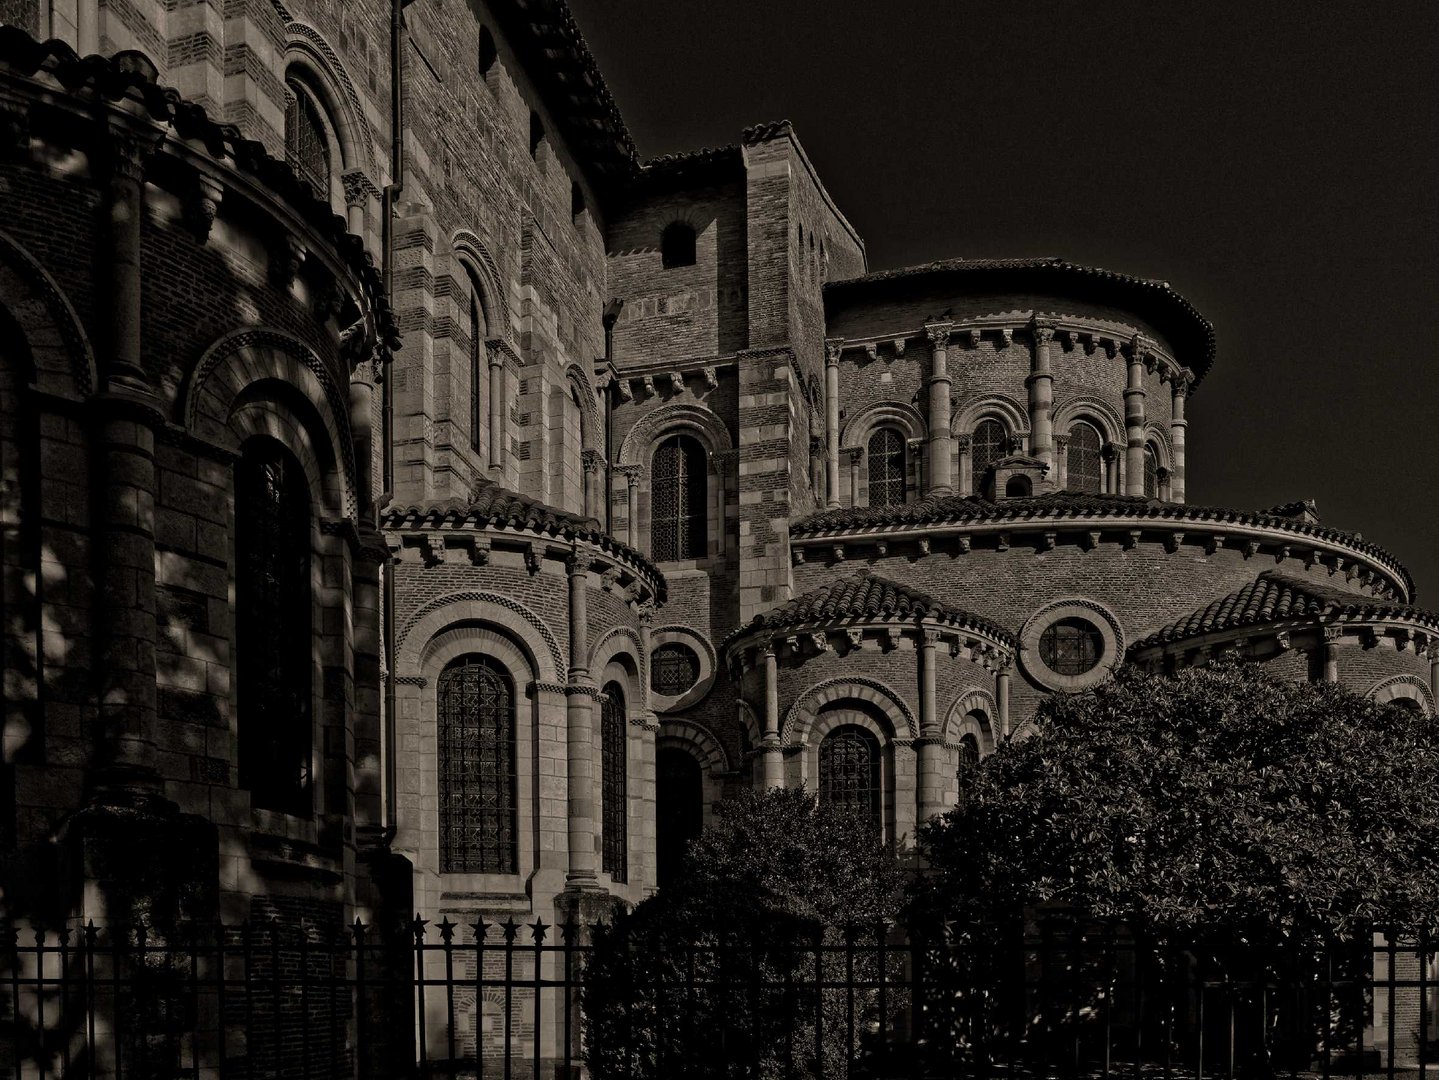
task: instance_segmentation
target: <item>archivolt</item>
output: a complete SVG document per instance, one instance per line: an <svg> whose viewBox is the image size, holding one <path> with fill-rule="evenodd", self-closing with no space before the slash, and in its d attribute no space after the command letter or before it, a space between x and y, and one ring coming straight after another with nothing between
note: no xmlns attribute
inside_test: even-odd
<svg viewBox="0 0 1439 1080"><path fill-rule="evenodd" d="M887 716L897 736L919 737L920 733L916 718L901 697L886 685L876 680L860 676L842 676L823 681L811 687L794 702L785 716L781 730L781 740L788 745L800 745L807 737L815 716L824 705L837 700L852 699L868 702L877 707Z"/></svg>
<svg viewBox="0 0 1439 1080"><path fill-rule="evenodd" d="M445 594L428 601L407 618L396 637L397 652L417 663L420 650L428 640L452 622L481 620L493 622L506 628L527 645L542 681L557 681L566 677L568 671L558 641L544 622L530 610L509 597L478 591L465 591Z"/></svg>
<svg viewBox="0 0 1439 1080"><path fill-rule="evenodd" d="M14 239L0 231L0 299L24 335L34 368L32 376L38 390L77 400L87 397L98 385L93 352L73 308L50 274Z"/></svg>
<svg viewBox="0 0 1439 1080"><path fill-rule="evenodd" d="M731 772L729 757L720 741L705 727L691 720L664 720L656 740L657 746L662 747L667 745L683 747L695 757L705 769L711 772Z"/></svg>
<svg viewBox="0 0 1439 1080"><path fill-rule="evenodd" d="M907 403L896 401L884 401L872 404L847 421L840 434L840 442L842 447L858 447L863 445L872 429L887 421L896 424L905 430L907 439L922 438L926 432L926 424L923 417L915 407Z"/></svg>
<svg viewBox="0 0 1439 1080"><path fill-rule="evenodd" d="M293 21L286 25L287 42L286 47L287 54L300 54L319 80L340 88L340 96L331 92L326 95L333 99L342 97L346 126L342 141L342 149L349 160L344 163L349 169L363 165L370 173L374 173L373 137L361 101L341 61L320 32L305 23ZM333 100L326 102L334 113L341 107L342 101ZM342 125L334 123L338 132ZM328 85L320 90L331 90Z"/></svg>
<svg viewBox="0 0 1439 1080"><path fill-rule="evenodd" d="M654 440L674 429L687 429L697 434L711 453L731 448L732 441L728 430L719 416L707 409L688 403L676 403L663 406L646 415L627 433L622 443L618 459L619 464L648 464L647 459Z"/></svg>
<svg viewBox="0 0 1439 1080"><path fill-rule="evenodd" d="M474 232L462 229L453 233L452 242L454 250L464 258L476 276L489 320L488 334L492 338L497 337L508 338L510 329L510 317L506 294L496 262L484 244Z"/></svg>

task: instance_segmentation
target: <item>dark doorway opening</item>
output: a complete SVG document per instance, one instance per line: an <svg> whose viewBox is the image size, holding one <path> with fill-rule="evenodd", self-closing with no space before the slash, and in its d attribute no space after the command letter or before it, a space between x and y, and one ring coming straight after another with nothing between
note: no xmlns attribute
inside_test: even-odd
<svg viewBox="0 0 1439 1080"><path fill-rule="evenodd" d="M678 879L687 843L700 834L703 826L703 789L700 763L685 750L671 747L658 749L656 766L657 874L660 889Z"/></svg>

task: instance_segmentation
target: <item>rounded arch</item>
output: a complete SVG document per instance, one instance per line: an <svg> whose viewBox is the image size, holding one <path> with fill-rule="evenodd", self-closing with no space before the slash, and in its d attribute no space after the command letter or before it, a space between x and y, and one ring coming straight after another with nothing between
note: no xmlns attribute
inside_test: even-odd
<svg viewBox="0 0 1439 1080"><path fill-rule="evenodd" d="M711 455L732 448L732 440L728 429L721 418L710 410L690 403L671 403L654 410L634 425L622 441L617 464L648 466L648 459L655 443L662 437L680 432L696 435Z"/></svg>
<svg viewBox="0 0 1439 1080"><path fill-rule="evenodd" d="M889 425L897 426L904 433L906 440L924 438L928 428L922 415L912 404L896 401L884 401L872 404L847 420L840 433L840 445L846 448L858 448L866 446L869 435L876 428Z"/></svg>
<svg viewBox="0 0 1439 1080"><path fill-rule="evenodd" d="M1401 700L1416 702L1425 714L1432 717L1436 711L1436 704L1429 688L1420 677L1409 675L1399 675L1383 679L1371 686L1365 695L1379 705Z"/></svg>
<svg viewBox="0 0 1439 1080"><path fill-rule="evenodd" d="M1159 466L1165 469L1171 469L1173 460L1172 447L1167 433L1161 425L1150 421L1145 427L1144 438L1146 446L1154 446Z"/></svg>
<svg viewBox="0 0 1439 1080"><path fill-rule="evenodd" d="M762 726L758 713L750 704L742 699L737 699L738 721L746 734L748 744L751 748L759 746L763 739Z"/></svg>
<svg viewBox="0 0 1439 1080"><path fill-rule="evenodd" d="M73 400L83 400L95 390L98 384L94 354L76 312L51 275L14 239L0 230L0 302L18 327L28 350L32 367L28 377L37 390Z"/></svg>
<svg viewBox="0 0 1439 1080"><path fill-rule="evenodd" d="M588 372L579 363L571 362L566 369L566 375L578 395L580 403L581 439L583 449L603 449L603 423L599 412L598 397Z"/></svg>
<svg viewBox="0 0 1439 1080"><path fill-rule="evenodd" d="M250 383L237 397L233 404L228 426L242 454L256 436L273 440L295 458L305 478L311 506L315 515L334 517L340 513L343 500L336 486L337 474L333 449L324 437L324 425L310 401L295 387L283 381L267 378Z"/></svg>
<svg viewBox="0 0 1439 1080"><path fill-rule="evenodd" d="M886 737L919 738L918 724L912 712L897 693L878 680L856 676L842 676L820 682L807 690L789 707L781 727L781 742L789 746L804 745L809 739L817 716L824 707L833 702L849 699L867 704L879 710L887 719L892 729Z"/></svg>
<svg viewBox="0 0 1439 1080"><path fill-rule="evenodd" d="M375 172L374 139L358 94L342 63L322 34L307 23L292 21L286 25L285 61L287 74L292 66L301 68L308 77L304 80L316 93L329 115L340 151L343 169L363 168L369 175Z"/></svg>
<svg viewBox="0 0 1439 1080"><path fill-rule="evenodd" d="M553 634L534 613L511 598L492 593L467 591L443 595L424 604L406 620L397 635L396 677L422 675L427 643L452 625L463 623L475 627L491 628L520 644L537 681L555 684L563 683L563 672L567 671L559 645Z"/></svg>
<svg viewBox="0 0 1439 1080"><path fill-rule="evenodd" d="M342 475L339 513L352 520L358 511L353 443L349 426L347 395L342 395L325 363L302 342L280 331L262 327L230 332L206 350L190 376L179 402L179 423L195 437L233 452L239 445L230 421L237 407L255 399L261 392L260 384L285 388L293 403L303 399L307 406L299 410L316 429L309 434L316 443L325 442Z"/></svg>
<svg viewBox="0 0 1439 1080"><path fill-rule="evenodd" d="M419 654L420 668L427 676L437 674L470 654L485 656L497 663L509 675L518 693L523 693L527 685L536 679L535 668L526 650L503 628L485 622L464 621L451 624L424 642Z"/></svg>
<svg viewBox="0 0 1439 1080"><path fill-rule="evenodd" d="M662 722L660 730L656 737L656 748L670 748L683 749L696 758L705 772L713 774L732 772L729 756L722 744L708 728L690 719L667 720Z"/></svg>
<svg viewBox="0 0 1439 1080"><path fill-rule="evenodd" d="M1125 425L1118 412L1105 400L1095 395L1073 395L1057 405L1053 414L1053 422L1055 433L1065 437L1073 424L1080 421L1089 423L1099 431L1101 442L1122 443L1126 437Z"/></svg>
<svg viewBox="0 0 1439 1080"><path fill-rule="evenodd" d="M610 663L620 658L626 658L633 669L636 682L633 706L638 704L642 686L647 677L643 660L643 646L641 636L633 628L626 626L616 626L603 633L591 648L588 662L590 671L598 677Z"/></svg>
<svg viewBox="0 0 1439 1080"><path fill-rule="evenodd" d="M955 411L951 424L951 432L956 435L969 434L983 419L992 418L1002 423L1011 437L1027 436L1029 432L1027 408L1010 396L998 393L990 393L971 398Z"/></svg>
<svg viewBox="0 0 1439 1080"><path fill-rule="evenodd" d="M947 712L941 731L941 737L948 742L957 742L965 734L975 735L982 754L992 753L996 745L994 727L998 714L997 706L993 697L988 691L972 686L957 697ZM983 721L978 720L976 716L983 716Z"/></svg>
<svg viewBox="0 0 1439 1080"><path fill-rule="evenodd" d="M487 319L487 332L490 337L507 337L510 326L510 313L498 266L488 249L475 233L461 228L452 235L452 248L462 264L469 270L480 291L480 297Z"/></svg>

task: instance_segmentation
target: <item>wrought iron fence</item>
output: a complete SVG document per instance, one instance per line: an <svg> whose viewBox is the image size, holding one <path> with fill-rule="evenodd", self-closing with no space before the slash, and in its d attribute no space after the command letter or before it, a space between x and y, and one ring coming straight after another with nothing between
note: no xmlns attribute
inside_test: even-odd
<svg viewBox="0 0 1439 1080"><path fill-rule="evenodd" d="M740 940L711 932L660 947L623 946L610 928L440 920L383 931L357 924L335 934L292 925L185 927L163 935L145 929L8 929L0 940L0 1073L15 1077L204 1078L223 1080L422 1077L738 1077L1337 1076L1425 1077L1435 1059L1435 952L1429 939L1390 933L1327 952L1257 957L1219 948L1157 946L1117 929L1042 918L1013 933L947 927L909 936L888 925Z"/></svg>

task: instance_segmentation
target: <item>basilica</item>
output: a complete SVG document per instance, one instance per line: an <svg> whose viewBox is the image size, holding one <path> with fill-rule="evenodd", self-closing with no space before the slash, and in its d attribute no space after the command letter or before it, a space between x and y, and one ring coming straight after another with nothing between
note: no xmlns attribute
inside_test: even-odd
<svg viewBox="0 0 1439 1080"><path fill-rule="evenodd" d="M898 851L959 798L963 765L1027 734L1043 698L1096 687L1124 662L1169 672L1226 652L1432 714L1439 680L1439 616L1417 608L1409 572L1374 541L1327 525L1309 500L1250 510L1189 503L1186 406L1217 360L1213 327L1171 284L1056 258L958 259L878 271L788 122L758 123L724 147L644 161L564 0L0 0L0 505L4 670L0 829L4 915L37 919L292 919L323 927L403 919L590 918L661 889L718 801L746 787L804 787L865 815Z"/></svg>

